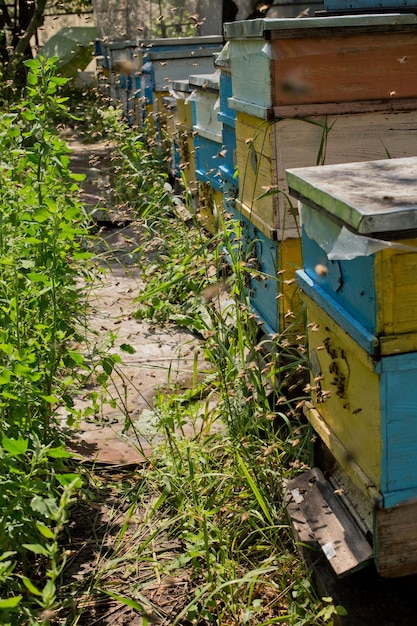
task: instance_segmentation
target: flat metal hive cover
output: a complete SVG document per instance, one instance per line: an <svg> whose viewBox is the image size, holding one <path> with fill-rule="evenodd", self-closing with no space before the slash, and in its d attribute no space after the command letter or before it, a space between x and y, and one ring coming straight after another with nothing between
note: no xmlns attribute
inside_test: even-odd
<svg viewBox="0 0 417 626"><path fill-rule="evenodd" d="M289 169L286 173L290 194L309 206L326 214L328 218L356 233L371 236L386 236L392 238L408 236L417 230L417 157L409 157L356 163Z"/></svg>

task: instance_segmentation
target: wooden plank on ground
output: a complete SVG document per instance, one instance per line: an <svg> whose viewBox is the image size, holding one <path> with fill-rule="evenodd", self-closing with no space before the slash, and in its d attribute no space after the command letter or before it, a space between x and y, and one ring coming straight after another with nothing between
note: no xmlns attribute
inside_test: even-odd
<svg viewBox="0 0 417 626"><path fill-rule="evenodd" d="M373 549L339 499L318 468L313 468L288 482L286 500L287 508L299 540L304 543L318 543L336 574L341 576L357 570L370 562L373 557Z"/></svg>

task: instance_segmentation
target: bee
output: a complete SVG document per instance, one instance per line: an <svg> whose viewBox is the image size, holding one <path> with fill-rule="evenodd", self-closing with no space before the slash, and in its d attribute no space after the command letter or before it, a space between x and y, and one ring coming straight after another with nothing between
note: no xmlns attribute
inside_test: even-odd
<svg viewBox="0 0 417 626"><path fill-rule="evenodd" d="M315 267L315 271L317 275L322 276L324 276L328 274L328 269L325 265L321 264L317 264Z"/></svg>

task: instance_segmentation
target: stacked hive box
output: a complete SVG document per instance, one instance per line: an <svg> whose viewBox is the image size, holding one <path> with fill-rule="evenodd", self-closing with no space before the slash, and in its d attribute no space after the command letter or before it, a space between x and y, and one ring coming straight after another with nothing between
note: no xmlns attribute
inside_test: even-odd
<svg viewBox="0 0 417 626"><path fill-rule="evenodd" d="M294 20L258 20L225 24L231 62L233 95L228 104L237 112L236 120L237 164L239 175L239 193L236 206L242 219L248 220L254 229L271 243L265 249L267 255L275 246L274 277L281 276L275 287L277 308L274 320L268 324L276 331L284 330L299 306L293 283L295 268L301 264L298 218L295 203L289 198L285 175L285 169L327 163L339 163L415 155L413 136L416 127L417 79L412 60L417 48L417 20L415 16L374 15ZM274 290L256 280L252 282L252 304L262 321L267 319L266 307L273 297ZM266 266L260 248L256 265L262 270Z"/></svg>
<svg viewBox="0 0 417 626"><path fill-rule="evenodd" d="M110 75L110 97L121 104L124 116L128 123L132 124L141 125L143 118L143 108L141 102L141 94L140 75L138 61L138 45L136 41L123 40L108 43L106 48Z"/></svg>
<svg viewBox="0 0 417 626"><path fill-rule="evenodd" d="M196 177L199 182L198 202L199 206L199 218L202 224L211 232L215 232L215 215L223 209L223 184L220 172L222 144L222 125L218 118L218 113L220 105L219 94L219 71L209 74L190 75L189 83L193 90L191 98L193 102L193 124L196 165Z"/></svg>
<svg viewBox="0 0 417 626"><path fill-rule="evenodd" d="M417 573L417 468L417 201L417 157L354 164L295 169L288 171L289 192L301 201L303 228L302 238L304 269L299 271L297 278L304 293L309 327L308 340L312 377L312 403L307 406L306 415L336 461L336 474L357 517L373 537L374 557L379 572L387 577Z"/></svg>
<svg viewBox="0 0 417 626"><path fill-rule="evenodd" d="M232 81L230 60L223 50L217 58L215 64L220 74L219 79L219 108L217 116L221 125L222 143L221 157L222 161L219 167L220 173L224 183L224 195L227 203L228 196L234 198L236 194L238 183L236 172L236 111L230 108L228 101L232 96Z"/></svg>
<svg viewBox="0 0 417 626"><path fill-rule="evenodd" d="M197 191L195 148L194 147L193 112L193 103L190 99L192 90L188 78L185 80L174 80L172 84L173 92L176 102L175 133L175 140L178 146L180 165L180 169L184 178L187 189L194 197Z"/></svg>
<svg viewBox="0 0 417 626"><path fill-rule="evenodd" d="M215 36L206 36L204 37L188 37L172 39L166 39L144 40L140 42L139 51L139 63L142 69L142 89L145 99L148 113L160 114L163 109L162 100L172 88L173 81L186 80L190 74L209 72L213 71L213 54L222 48L222 38Z"/></svg>
<svg viewBox="0 0 417 626"><path fill-rule="evenodd" d="M175 177L180 175L180 148L176 141L175 112L171 109L177 105L176 98L173 94L173 82L188 80L190 73L213 71L214 67L214 53L220 51L222 44L222 39L217 36L206 36L206 37L145 40L140 42L139 53L139 62L142 69L141 88L149 127L154 129L158 140L170 155L169 164L172 173Z"/></svg>

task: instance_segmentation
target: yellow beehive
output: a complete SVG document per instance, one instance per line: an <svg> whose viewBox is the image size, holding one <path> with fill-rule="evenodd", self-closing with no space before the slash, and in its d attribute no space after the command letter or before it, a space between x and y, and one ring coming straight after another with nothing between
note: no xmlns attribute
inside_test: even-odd
<svg viewBox="0 0 417 626"><path fill-rule="evenodd" d="M177 102L176 125L176 134L180 157L180 169L185 180L185 184L192 193L196 193L198 185L195 173L196 167L194 140L192 102L188 100L191 92L188 79L183 81L173 81L173 89Z"/></svg>

